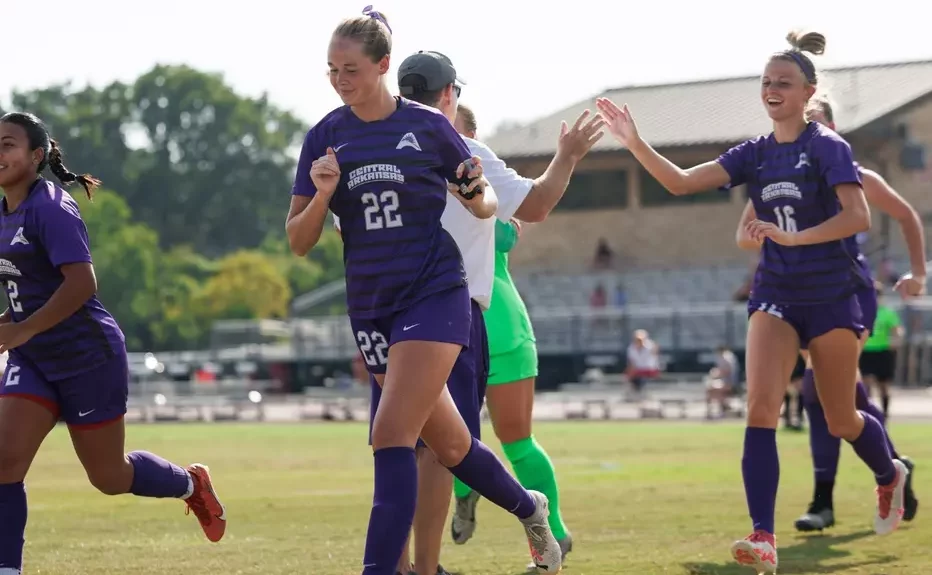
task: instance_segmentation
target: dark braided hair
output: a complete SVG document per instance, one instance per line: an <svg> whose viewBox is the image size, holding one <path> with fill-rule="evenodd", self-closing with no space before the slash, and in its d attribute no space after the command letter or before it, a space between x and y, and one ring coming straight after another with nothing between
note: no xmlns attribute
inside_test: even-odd
<svg viewBox="0 0 932 575"><path fill-rule="evenodd" d="M49 137L48 130L43 122L33 114L27 113L11 112L0 117L0 123L8 123L18 125L26 132L29 146L31 150L42 149L44 153L42 159L37 166L36 173L39 174L47 167L64 187L76 182L80 183L85 190L88 199L92 199L94 190L101 185L101 181L89 174L76 174L68 170L63 163L63 153L57 142Z"/></svg>

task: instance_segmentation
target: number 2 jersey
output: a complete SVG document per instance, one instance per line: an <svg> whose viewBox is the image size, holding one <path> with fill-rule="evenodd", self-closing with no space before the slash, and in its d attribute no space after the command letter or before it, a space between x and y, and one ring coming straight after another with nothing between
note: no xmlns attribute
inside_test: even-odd
<svg viewBox="0 0 932 575"><path fill-rule="evenodd" d="M723 153L717 161L729 173L731 186L747 184L748 195L760 220L775 224L785 231L796 232L817 226L839 213L842 209L834 188L843 184L862 184L849 144L831 129L811 121L797 140L791 143L778 143L772 134L747 141ZM858 261L859 251L848 238L820 244L790 247L779 245L768 239L762 245L760 261L751 291L751 298L756 301L785 305L809 305L836 301L851 295L868 284L862 267Z"/></svg>
<svg viewBox="0 0 932 575"><path fill-rule="evenodd" d="M441 216L446 206L447 180L454 180L457 167L471 156L466 144L446 117L436 110L399 97L396 112L382 120L367 123L359 119L348 106L338 108L325 117L307 133L299 159L292 194L313 197L317 192L309 174L313 161L326 154L328 146L335 151L341 174L339 183L330 203L330 210L339 218L344 248L348 313L353 318L370 319L391 315L432 294L466 285L466 276L460 252L453 238L441 225Z"/></svg>
<svg viewBox="0 0 932 575"><path fill-rule="evenodd" d="M63 265L77 263L92 263L87 229L80 215L78 204L70 194L48 180L41 178L35 182L26 199L12 212L8 212L5 198L0 204L0 280L4 286L12 321L22 322L42 307L60 287L64 278L60 270ZM11 351L11 357L25 359L38 369L48 381L62 380L98 367L118 353L125 353L124 336L116 322L94 295L70 317L46 331L38 334L25 344Z"/></svg>

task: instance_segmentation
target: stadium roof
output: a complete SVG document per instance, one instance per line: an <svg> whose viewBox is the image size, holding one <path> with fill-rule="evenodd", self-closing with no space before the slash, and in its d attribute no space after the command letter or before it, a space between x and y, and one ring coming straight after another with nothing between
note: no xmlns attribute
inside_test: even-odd
<svg viewBox="0 0 932 575"><path fill-rule="evenodd" d="M731 144L772 130L759 98L759 75L678 83L622 87L608 90L598 95L610 98L620 105L628 103L644 138L655 147L676 147L707 144ZM823 83L835 105L835 120L841 134L853 132L932 93L932 60L825 69ZM595 96L528 124L500 131L488 138L487 143L502 158L546 156L553 154L561 119L572 122L586 107L594 111ZM612 137L603 137L593 150L603 152L624 149Z"/></svg>

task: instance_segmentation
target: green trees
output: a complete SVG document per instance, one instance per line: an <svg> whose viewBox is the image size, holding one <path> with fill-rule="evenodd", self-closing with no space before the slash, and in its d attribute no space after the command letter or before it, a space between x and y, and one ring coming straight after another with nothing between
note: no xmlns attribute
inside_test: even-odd
<svg viewBox="0 0 932 575"><path fill-rule="evenodd" d="M342 247L337 235L327 232L320 246L306 259L297 258L289 252L283 228L294 171L294 158L308 126L270 103L266 97L250 98L235 93L220 75L201 72L185 66L157 66L130 84L115 82L103 88L76 88L68 83L11 95L12 110L32 112L44 120L64 151L66 165L75 172L90 172L105 182L92 203L74 189L89 231L102 300L126 332L129 349L182 349L205 344L211 322L218 319L284 318L292 298L342 275Z"/></svg>

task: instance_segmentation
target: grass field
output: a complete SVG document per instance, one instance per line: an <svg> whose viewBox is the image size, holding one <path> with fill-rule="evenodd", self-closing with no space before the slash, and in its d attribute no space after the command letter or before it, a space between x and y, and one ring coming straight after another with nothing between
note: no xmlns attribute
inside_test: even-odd
<svg viewBox="0 0 932 575"><path fill-rule="evenodd" d="M228 509L229 527L222 543L208 544L193 517L184 517L182 502L102 496L89 487L62 428L55 431L42 449L29 478L30 521L27 534L26 573L43 575L200 573L223 574L359 574L371 493L371 456L366 444L366 428L360 424L239 425L131 425L127 448L152 450L181 464L199 460L211 466L215 484ZM541 423L536 434L554 459L560 477L565 517L574 533L576 548L563 571L570 575L727 575L751 573L730 563L728 546L749 531L739 464L743 431L738 424ZM805 434L781 431L782 479L777 516L782 574L916 575L932 568L930 512L921 508L917 520L886 539L872 536L873 483L868 471L845 445L836 499L838 526L823 536L797 536L791 523L810 501L811 471ZM522 573L528 558L523 533L514 519L485 501L479 506L477 535L465 547L445 543L443 563L452 572L469 575ZM918 465L916 487L920 499L932 507L932 425L903 424L893 426L894 440Z"/></svg>

